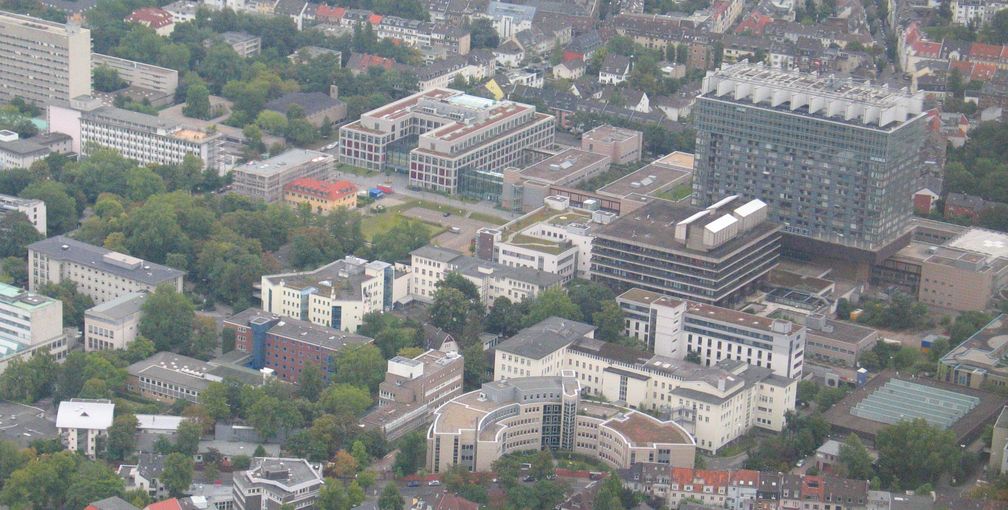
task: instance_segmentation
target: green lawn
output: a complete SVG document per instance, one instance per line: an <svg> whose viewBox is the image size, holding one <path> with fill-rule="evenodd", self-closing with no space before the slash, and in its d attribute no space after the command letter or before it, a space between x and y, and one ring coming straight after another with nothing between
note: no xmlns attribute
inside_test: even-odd
<svg viewBox="0 0 1008 510"><path fill-rule="evenodd" d="M396 206L378 214L364 216L361 221L361 231L364 238L370 243L374 236L380 233L386 232L401 222L408 220L397 208L402 206ZM444 232L447 228L443 226L421 221L420 223L426 227L432 237Z"/></svg>
<svg viewBox="0 0 1008 510"><path fill-rule="evenodd" d="M364 177L368 177L373 176L379 173L377 171L371 170L344 164L339 164L335 167L337 171Z"/></svg>
<svg viewBox="0 0 1008 510"><path fill-rule="evenodd" d="M434 211L442 212L448 212L457 216L465 216L469 212L460 208L424 200L415 200L412 205L418 207Z"/></svg>
<svg viewBox="0 0 1008 510"><path fill-rule="evenodd" d="M675 186L675 187L660 192L656 194L657 197L673 201L679 201L689 196L692 192L692 182L687 182Z"/></svg>
<svg viewBox="0 0 1008 510"><path fill-rule="evenodd" d="M478 221L489 223L495 225L501 225L506 224L508 220L495 216L488 214L477 212L472 212L469 216L469 218Z"/></svg>

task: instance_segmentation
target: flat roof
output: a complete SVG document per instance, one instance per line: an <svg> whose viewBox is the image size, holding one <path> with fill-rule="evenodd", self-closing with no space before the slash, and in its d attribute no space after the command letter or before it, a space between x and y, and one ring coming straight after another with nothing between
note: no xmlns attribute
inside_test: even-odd
<svg viewBox="0 0 1008 510"><path fill-rule="evenodd" d="M131 257L128 258L140 262L133 270L121 265L111 263L106 259L106 255L113 257L129 257L116 252L59 235L28 245L29 249L43 254L50 258L59 260L68 261L107 273L112 274L150 285L155 285L165 282L172 281L185 275L185 272L155 263Z"/></svg>
<svg viewBox="0 0 1008 510"><path fill-rule="evenodd" d="M520 170L520 175L527 178L539 179L551 182L555 182L582 171L586 168L606 160L608 156L580 150L575 148L569 148L554 156L528 166Z"/></svg>
<svg viewBox="0 0 1008 510"><path fill-rule="evenodd" d="M43 410L32 406L12 402L0 401L0 438L16 442L23 447L27 447L30 442L39 439L48 439L56 436L58 432L53 418L47 416Z"/></svg>
<svg viewBox="0 0 1008 510"><path fill-rule="evenodd" d="M569 344L594 332L595 327L589 324L557 317L550 317L534 325L523 329L513 336L497 345L496 350L514 354L528 358L539 359Z"/></svg>
<svg viewBox="0 0 1008 510"><path fill-rule="evenodd" d="M615 416L607 420L603 424L618 432L632 444L636 446L648 446L658 444L695 444L694 440L684 428L673 421L661 421L655 418L637 411L629 411Z"/></svg>
<svg viewBox="0 0 1008 510"><path fill-rule="evenodd" d="M235 167L235 170L244 173L264 177L270 177L291 168L314 162L334 161L334 156L326 153L304 149L290 149L278 155L265 160L255 161L251 161L243 165Z"/></svg>
<svg viewBox="0 0 1008 510"><path fill-rule="evenodd" d="M1008 234L975 227L971 227L956 238L946 243L946 246L962 249L995 257L1003 257L1008 258Z"/></svg>
<svg viewBox="0 0 1008 510"><path fill-rule="evenodd" d="M24 289L0 282L0 303L27 311L31 311L43 307L52 305L56 303L61 303L59 301L44 295L32 293Z"/></svg>
<svg viewBox="0 0 1008 510"><path fill-rule="evenodd" d="M257 308L249 308L225 320L225 322L246 326L259 320L278 321L269 329L267 334L293 341L306 343L333 350L338 350L349 345L361 345L371 343L372 339L365 336L345 332L332 328L297 319L271 314Z"/></svg>
<svg viewBox="0 0 1008 510"><path fill-rule="evenodd" d="M89 309L85 312L86 316L99 318L109 320L117 320L134 315L140 312L148 294L144 292L133 293L125 294L115 299L96 306Z"/></svg>
<svg viewBox="0 0 1008 510"><path fill-rule="evenodd" d="M5 11L0 11L0 22L13 24L58 35L66 35L70 28L76 28L79 30L89 31L85 28L75 27L73 25L54 22L35 17L17 14Z"/></svg>
<svg viewBox="0 0 1008 510"><path fill-rule="evenodd" d="M114 404L111 400L101 399L71 399L60 403L57 416L56 427L61 428L71 428L95 430L104 430L111 426L113 418Z"/></svg>
<svg viewBox="0 0 1008 510"><path fill-rule="evenodd" d="M813 327L807 327L807 337L822 337L851 344L855 344L859 343L869 336L878 333L875 329L843 321L839 321L831 319L826 319L827 329L817 329Z"/></svg>
<svg viewBox="0 0 1008 510"><path fill-rule="evenodd" d="M692 163L689 168L658 163L660 160L649 164L600 188L597 193L623 198L634 194L645 195L652 195L674 186L687 182L692 175ZM676 154L686 154L684 153L672 153Z"/></svg>
<svg viewBox="0 0 1008 510"><path fill-rule="evenodd" d="M642 137L643 133L639 131L614 126L606 124L592 129L582 134L582 140L589 139L610 142L620 142L628 140L635 137ZM577 62L580 63L579 59Z"/></svg>

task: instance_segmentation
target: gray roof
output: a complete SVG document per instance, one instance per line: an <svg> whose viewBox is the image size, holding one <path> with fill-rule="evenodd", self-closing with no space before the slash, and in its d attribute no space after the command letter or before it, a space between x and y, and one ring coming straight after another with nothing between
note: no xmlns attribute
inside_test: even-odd
<svg viewBox="0 0 1008 510"><path fill-rule="evenodd" d="M214 449L223 455L230 457L240 455L252 457L256 449L261 445L268 454L279 455L280 451L280 445L276 444L263 444L250 442L217 440L203 440L199 442L198 452L206 452L210 449Z"/></svg>
<svg viewBox="0 0 1008 510"><path fill-rule="evenodd" d="M137 507L117 496L113 496L90 503L88 508L94 508L97 510L139 510Z"/></svg>
<svg viewBox="0 0 1008 510"><path fill-rule="evenodd" d="M65 261L69 261L111 274L150 285L157 285L164 282L169 282L182 277L185 272L155 263L136 259L142 263L133 269L110 263L104 259L105 255L116 252L100 247L85 243L60 235L30 244L29 249L44 254L50 258Z"/></svg>
<svg viewBox="0 0 1008 510"><path fill-rule="evenodd" d="M310 116L342 105L343 102L333 98L326 94L319 92L292 92L270 101L265 104L264 109L278 112L286 115L292 105L296 105L300 106L306 115Z"/></svg>
<svg viewBox="0 0 1008 510"><path fill-rule="evenodd" d="M344 332L328 327L319 325L309 322L268 313L258 308L249 308L227 319L225 322L246 326L259 321L275 321L274 325L268 328L269 334L293 341L315 345L329 349L337 350L348 345L361 345L371 343L372 339L365 336Z"/></svg>
<svg viewBox="0 0 1008 510"><path fill-rule="evenodd" d="M104 106L82 113L82 118L90 120L125 125L138 126L151 131L160 130L170 130L176 128L176 124L163 119L157 116L110 106Z"/></svg>
<svg viewBox="0 0 1008 510"><path fill-rule="evenodd" d="M445 248L438 247L431 245L426 245L412 251L411 254L424 258L431 259L441 262L450 262L463 255L459 252Z"/></svg>
<svg viewBox="0 0 1008 510"><path fill-rule="evenodd" d="M324 160L333 161L333 156L322 152L304 149L290 149L280 154L265 160L257 161L251 161L235 169L246 174L268 177L297 166L308 164L316 160Z"/></svg>
<svg viewBox="0 0 1008 510"><path fill-rule="evenodd" d="M257 370L224 362L214 361L207 362L169 352L159 352L148 358L134 363L127 367L127 374L134 376L144 375L153 379L170 382L184 388L202 391L212 380L235 379L243 383L253 385L260 385L264 382L262 376Z"/></svg>
<svg viewBox="0 0 1008 510"><path fill-rule="evenodd" d="M449 249L428 245L412 251L411 255L434 260L455 266L449 270L477 279L482 279L488 276L500 277L528 283L538 288L549 288L562 282L563 276L552 273L524 267L509 266L490 261L481 260Z"/></svg>
<svg viewBox="0 0 1008 510"><path fill-rule="evenodd" d="M595 327L589 324L557 317L550 317L534 325L523 329L510 338L500 343L496 349L528 358L539 359L569 344L594 332Z"/></svg>
<svg viewBox="0 0 1008 510"><path fill-rule="evenodd" d="M245 32L236 32L232 31L230 32L225 32L221 34L221 38L228 44L233 44L241 42L246 42L251 41L259 37Z"/></svg>
<svg viewBox="0 0 1008 510"><path fill-rule="evenodd" d="M86 316L91 316L110 321L117 321L131 316L140 312L148 294L144 292L136 292L123 295L115 299L96 306L89 309L85 312Z"/></svg>
<svg viewBox="0 0 1008 510"><path fill-rule="evenodd" d="M297 458L255 457L249 470L240 474L254 482L278 485L292 491L299 487L309 486L323 483L321 475L318 470L311 465L304 459ZM276 473L283 473L287 476L278 477Z"/></svg>
<svg viewBox="0 0 1008 510"><path fill-rule="evenodd" d="M39 154L46 154L50 151L48 147L43 146L29 139L19 139L11 141L0 141L0 151L21 156L25 156Z"/></svg>

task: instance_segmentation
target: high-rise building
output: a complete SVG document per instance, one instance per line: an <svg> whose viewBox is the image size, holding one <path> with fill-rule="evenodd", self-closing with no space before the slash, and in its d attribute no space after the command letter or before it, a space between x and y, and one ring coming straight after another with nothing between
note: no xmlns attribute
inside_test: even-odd
<svg viewBox="0 0 1008 510"><path fill-rule="evenodd" d="M707 73L693 113L697 132L693 204L707 205L733 193L768 203L770 219L782 225L785 250L866 261L879 261L907 242L919 152L926 138L923 95L857 81L740 63Z"/></svg>
<svg viewBox="0 0 1008 510"><path fill-rule="evenodd" d="M52 104L66 105L71 98L91 94L91 42L90 31L73 22L63 24L32 17L0 11L0 101L6 102L18 97L41 106Z"/></svg>
<svg viewBox="0 0 1008 510"><path fill-rule="evenodd" d="M47 230L46 213L46 206L44 201L35 199L28 199L12 196L0 194L0 210L20 212L24 214L40 234L45 235Z"/></svg>

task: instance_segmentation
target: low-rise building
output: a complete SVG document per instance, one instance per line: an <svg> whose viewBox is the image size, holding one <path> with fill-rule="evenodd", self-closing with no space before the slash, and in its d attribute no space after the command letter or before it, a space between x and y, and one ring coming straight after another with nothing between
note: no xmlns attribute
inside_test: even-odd
<svg viewBox="0 0 1008 510"><path fill-rule="evenodd" d="M1008 368L1003 365L1002 360L1008 353L1008 315L1001 314L950 351L939 360L938 373L939 379L955 384L980 389L986 385L1001 387L1008 385Z"/></svg>
<svg viewBox="0 0 1008 510"><path fill-rule="evenodd" d="M555 186L574 187L580 183L604 173L610 169L611 158L607 155L573 148L569 148L555 155L523 168L509 167L504 169L502 190L500 196L500 203L502 208L516 212L529 212L542 207L545 198L551 194L551 188Z"/></svg>
<svg viewBox="0 0 1008 510"><path fill-rule="evenodd" d="M153 292L159 284L168 284L181 294L184 272L158 264L89 244L64 236L56 236L28 245L28 256L29 290L34 292L47 283L58 284L67 279L77 284L77 291L90 297L98 305L135 292Z"/></svg>
<svg viewBox="0 0 1008 510"><path fill-rule="evenodd" d="M324 483L321 466L310 464L306 459L292 458L275 458L257 457L252 460L250 469L236 473L233 478L234 506L235 510L272 510L287 506L294 508L315 508L321 488Z"/></svg>
<svg viewBox="0 0 1008 510"><path fill-rule="evenodd" d="M827 318L822 315L809 315L805 321L807 334L804 356L809 363L829 366L844 382L856 383L857 361L863 352L873 349L880 338L878 331L871 328Z"/></svg>
<svg viewBox="0 0 1008 510"><path fill-rule="evenodd" d="M173 403L180 399L195 403L199 403L199 394L211 382L222 382L226 378L231 378L246 384L257 386L263 384L266 374L245 367L225 362L211 361L207 362L169 352L159 352L148 358L137 362L127 367L126 389L142 397L168 403Z"/></svg>
<svg viewBox="0 0 1008 510"><path fill-rule="evenodd" d="M614 53L607 55L601 66L598 79L599 83L611 85L617 85L626 81L629 77L631 69L631 62L628 57Z"/></svg>
<svg viewBox="0 0 1008 510"><path fill-rule="evenodd" d="M434 411L446 402L462 393L463 385L463 358L456 352L443 352L436 350L430 350L413 358L397 356L389 360L385 379L379 386L378 406L361 419L362 426L379 429L387 439L393 440L428 423Z"/></svg>
<svg viewBox="0 0 1008 510"><path fill-rule="evenodd" d="M643 143L643 133L639 131L607 125L601 125L582 134L581 143L581 149L587 151L608 156L612 164L623 165L637 162L641 159Z"/></svg>
<svg viewBox="0 0 1008 510"><path fill-rule="evenodd" d="M570 209L555 211L548 207L542 210L541 220L522 228L525 223L520 219L515 223L498 228L484 228L477 231L476 248L477 257L484 260L492 260L503 265L540 270L559 275L565 283L575 277L590 279L591 249L595 231L605 222L610 220L613 215L602 211L596 211L590 215Z"/></svg>
<svg viewBox="0 0 1008 510"><path fill-rule="evenodd" d="M349 181L342 180L334 182L324 181L307 177L294 180L284 186L284 202L297 208L301 204L307 205L312 213L325 214L341 208L354 209L357 205L357 187Z"/></svg>
<svg viewBox="0 0 1008 510"><path fill-rule="evenodd" d="M42 134L26 139L18 139L16 133L8 132L10 135L0 137L0 170L15 168L30 168L33 163L43 159L53 153L71 153L71 138L61 133Z"/></svg>
<svg viewBox="0 0 1008 510"><path fill-rule="evenodd" d="M67 335L63 328L63 306L61 301L6 284L0 282L0 373L2 373L10 362L15 359L25 360L36 353L49 353L57 360L64 360L69 348Z"/></svg>
<svg viewBox="0 0 1008 510"><path fill-rule="evenodd" d="M99 437L107 436L109 428L112 424L115 405L112 401L105 399L81 399L75 398L60 402L57 417L57 425L62 443L70 452L80 452L89 458L94 459L98 453Z"/></svg>
<svg viewBox="0 0 1008 510"><path fill-rule="evenodd" d="M86 310L84 316L84 347L86 352L115 349L124 349L136 339L143 305L147 298L147 293L139 292L124 295L112 300Z"/></svg>
<svg viewBox="0 0 1008 510"><path fill-rule="evenodd" d="M168 497L168 490L163 482L164 460L166 456L158 453L148 452L140 452L137 456L136 464L122 464L117 467L117 474L124 480L126 490L141 490L156 501Z"/></svg>
<svg viewBox="0 0 1008 510"><path fill-rule="evenodd" d="M991 450L988 467L989 472L1003 474L1008 472L1008 439L1008 407L1003 408L994 425L992 433Z"/></svg>
<svg viewBox="0 0 1008 510"><path fill-rule="evenodd" d="M498 297L506 297L514 303L535 297L544 290L560 286L564 278L556 274L524 267L513 267L464 255L454 250L428 245L411 252L410 295L415 299L422 302L432 302L438 284L448 273L457 272L473 283L479 291L483 303L489 306Z"/></svg>
<svg viewBox="0 0 1008 510"><path fill-rule="evenodd" d="M178 71L141 62L134 61L113 56L94 53L92 53L92 70L103 66L115 70L121 79L133 86L166 94L174 95L178 85Z"/></svg>
<svg viewBox="0 0 1008 510"><path fill-rule="evenodd" d="M173 15L165 10L157 7L144 7L135 10L123 20L128 23L135 23L140 24L152 29L159 35L165 37L169 36L173 31L175 27L175 23Z"/></svg>
<svg viewBox="0 0 1008 510"><path fill-rule="evenodd" d="M13 196L0 194L0 210L13 211L19 212L24 214L40 234L45 235L47 230L46 215L46 206L44 201L36 199L29 199Z"/></svg>
<svg viewBox="0 0 1008 510"><path fill-rule="evenodd" d="M232 47L237 54L242 58L246 58L257 55L261 52L261 38L244 32L225 32L220 35L220 39L226 44Z"/></svg>
<svg viewBox="0 0 1008 510"><path fill-rule="evenodd" d="M316 128L320 128L327 123L331 125L337 124L346 118L346 104L340 100L320 92L291 92L268 102L264 105L264 109L280 113L286 116L291 109L297 107L303 112L306 120Z"/></svg>
<svg viewBox="0 0 1008 510"><path fill-rule="evenodd" d="M334 166L334 157L327 153L304 149L291 149L268 159L260 161L252 161L233 169L234 180L233 191L238 194L270 203L283 199L285 185L299 178L309 178L325 180Z"/></svg>
<svg viewBox="0 0 1008 510"><path fill-rule="evenodd" d="M225 320L222 327L235 331L235 350L251 354L250 366L255 370L269 369L279 378L292 383L298 382L301 371L309 364L316 364L328 380L336 371L336 359L342 350L371 343L371 338L343 332L309 322L268 313L256 308L250 308Z"/></svg>

